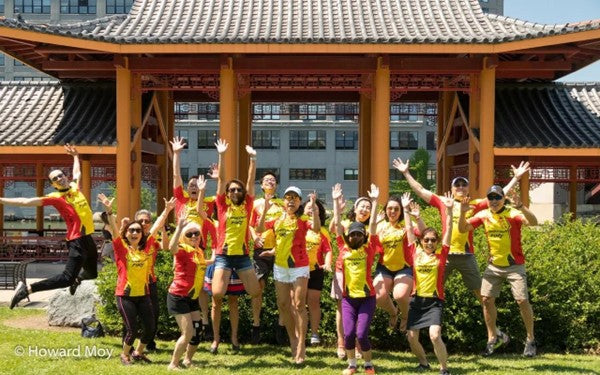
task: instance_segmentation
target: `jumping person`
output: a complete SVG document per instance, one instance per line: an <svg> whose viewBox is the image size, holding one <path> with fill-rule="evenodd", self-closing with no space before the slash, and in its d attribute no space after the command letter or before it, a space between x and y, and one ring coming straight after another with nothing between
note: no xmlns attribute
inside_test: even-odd
<svg viewBox="0 0 600 375"><path fill-rule="evenodd" d="M410 193L405 193L402 197L402 204L405 216L405 227L409 244L409 252L413 266L414 289L409 308L407 327L407 337L412 351L419 361L417 371L429 370L430 366L428 362L423 348L419 341L419 335L420 329L429 327L429 335L437 358L440 364L440 375L449 375L447 367L447 351L442 338L442 313L444 298L444 270L450 247L452 228L452 215L453 199L450 192L440 199L446 208L445 225L446 230L443 234L441 253L436 253L439 241L439 235L436 230L430 227L423 230L419 242L413 232L412 222L407 216L419 217L419 210L418 205L411 205Z"/></svg>
<svg viewBox="0 0 600 375"><path fill-rule="evenodd" d="M149 274L151 266L158 248L155 243L155 236L160 228L163 227L169 213L174 207L174 200L165 201L165 209L157 219L154 225L145 233L143 228L144 224L140 221L132 221L125 224L120 232L116 225L114 216L111 211L112 201L103 194L99 194L98 199L104 206L113 233L121 233L113 241L114 254L118 277L115 293L118 310L123 318L127 330L123 342L123 351L120 356L122 364L127 365L132 364L132 359L136 361L151 362L144 353L146 346L153 338L156 326L153 308L150 296L149 281ZM138 330L138 316L141 320L143 333L133 354L131 350Z"/></svg>
<svg viewBox="0 0 600 375"><path fill-rule="evenodd" d="M469 210L469 204L468 197L463 199L462 208L458 225L461 233L470 232L483 224L489 248L489 262L483 274L481 290L483 301L485 322L488 332L488 337L494 337L493 333L497 330L496 324L497 314L495 302L500 293L502 284L506 279L510 283L513 296L519 306L521 314L527 333L523 355L529 357L535 357L537 350L534 332L534 320L532 307L529 301L525 263L521 240L521 226L526 225L537 225L537 217L514 196L513 206L507 206L505 193L501 186L493 184L488 191L487 198L489 208L478 213L470 219L466 220L466 214ZM483 354L487 356L493 354L498 345L497 338L488 341Z"/></svg>
<svg viewBox="0 0 600 375"><path fill-rule="evenodd" d="M351 375L357 372L357 364L355 354L356 338L360 343L363 357L365 361L364 368L366 374L376 374L372 361L371 343L368 336L371 322L376 309L376 299L371 274L371 270L375 254L381 254L381 247L376 232L376 223L373 219L369 225L369 234L367 235L364 224L360 222L354 222L349 225L347 236L344 232L340 216L340 202L342 195L341 184L336 184L331 191L334 202L334 217L337 235L337 241L341 256L343 273L343 290L342 313L344 336L344 343L348 360L348 367L341 374L346 375ZM373 183L369 192L370 202L372 208L371 217L375 217L379 189Z"/></svg>
<svg viewBox="0 0 600 375"><path fill-rule="evenodd" d="M321 317L320 300L324 282L324 271L332 272L332 255L330 235L325 227L326 215L325 209L323 203L317 198L314 208L307 200L304 205L304 215L311 217L315 209L321 224L321 230L317 232L311 229L306 233L306 245L309 261L310 273L308 283L307 302L309 313L309 320L311 333L310 344L317 345L321 343L319 332L319 328Z"/></svg>
<svg viewBox="0 0 600 375"><path fill-rule="evenodd" d="M306 353L305 340L307 325L306 298L309 274L309 261L306 246L306 236L309 229L319 232L321 224L315 206L316 197L314 193L309 195L309 203L313 208L311 221L303 213L301 206L302 193L298 187L290 186L284 191L284 214L278 219L265 223L266 215L270 206L270 196L266 194L262 216L256 229L259 234L271 228L275 234L275 249L261 253L276 256L273 270L279 314L287 331L295 364L302 364L305 360Z"/></svg>
<svg viewBox="0 0 600 375"><path fill-rule="evenodd" d="M25 198L0 198L0 204L22 206L54 206L66 222L67 232L66 238L69 255L63 273L32 284L28 286L22 281L18 283L10 304L11 309L30 294L40 291L68 287L71 295L75 294L76 289L82 280L97 278L97 248L92 236L94 232L94 225L90 206L86 198L80 190L81 173L79 155L75 147L67 144L65 150L74 160L72 173L73 181L69 180L61 170L52 170L47 177L56 191L43 197Z"/></svg>
<svg viewBox="0 0 600 375"><path fill-rule="evenodd" d="M211 353L217 354L220 337L220 323L223 298L226 292L232 271L236 271L243 284L246 291L252 298L258 296L260 289L249 255L248 241L250 237L248 225L253 206L254 194L254 183L256 171L256 152L251 146L245 146L250 159L248 177L246 184L236 179L224 182L225 170L222 159L228 147L228 143L220 138L215 145L219 156L218 163L218 171L216 203L218 218L217 246L215 252L215 268L212 280L213 304L212 314L213 328L213 341L210 348Z"/></svg>

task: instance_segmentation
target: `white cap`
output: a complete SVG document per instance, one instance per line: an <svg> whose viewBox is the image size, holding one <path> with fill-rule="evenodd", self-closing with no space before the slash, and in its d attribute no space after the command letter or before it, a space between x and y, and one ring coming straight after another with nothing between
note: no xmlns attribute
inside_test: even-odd
<svg viewBox="0 0 600 375"><path fill-rule="evenodd" d="M284 197L288 192L293 192L299 196L301 198L302 198L302 194L301 189L295 186L291 186L287 188L286 189L284 193Z"/></svg>

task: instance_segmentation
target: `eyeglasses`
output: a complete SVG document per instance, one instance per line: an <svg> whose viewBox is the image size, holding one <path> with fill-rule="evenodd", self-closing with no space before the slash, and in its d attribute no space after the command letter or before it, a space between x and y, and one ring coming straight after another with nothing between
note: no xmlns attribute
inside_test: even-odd
<svg viewBox="0 0 600 375"><path fill-rule="evenodd" d="M424 238L423 241L425 243L433 243L437 242L437 238Z"/></svg>
<svg viewBox="0 0 600 375"><path fill-rule="evenodd" d="M138 220L140 223L145 224L150 224L151 222L151 220L145 219L142 219Z"/></svg>
<svg viewBox="0 0 600 375"><path fill-rule="evenodd" d="M491 201L494 200L501 200L503 197L501 195L491 194L487 196L487 199Z"/></svg>
<svg viewBox="0 0 600 375"><path fill-rule="evenodd" d="M130 227L129 229L128 227L128 233L133 234L138 233L142 233L142 228L136 228L138 227L134 228Z"/></svg>
<svg viewBox="0 0 600 375"><path fill-rule="evenodd" d="M289 201L294 200L300 200L300 197L296 195L286 195L285 194L284 199Z"/></svg>
<svg viewBox="0 0 600 375"><path fill-rule="evenodd" d="M452 186L457 187L468 187L468 184L462 183L456 183Z"/></svg>
<svg viewBox="0 0 600 375"><path fill-rule="evenodd" d="M265 178L264 177L263 182L276 182L276 179L274 178Z"/></svg>
<svg viewBox="0 0 600 375"><path fill-rule="evenodd" d="M242 193L243 191L243 189L241 188L230 188L229 187L228 192L232 193L236 193L237 192Z"/></svg>
<svg viewBox="0 0 600 375"><path fill-rule="evenodd" d="M185 234L185 235L187 238L198 237L200 236L200 231L191 231L186 233Z"/></svg>
<svg viewBox="0 0 600 375"><path fill-rule="evenodd" d="M59 174L51 178L51 181L54 182L55 182L63 178L64 176L64 174L62 173Z"/></svg>

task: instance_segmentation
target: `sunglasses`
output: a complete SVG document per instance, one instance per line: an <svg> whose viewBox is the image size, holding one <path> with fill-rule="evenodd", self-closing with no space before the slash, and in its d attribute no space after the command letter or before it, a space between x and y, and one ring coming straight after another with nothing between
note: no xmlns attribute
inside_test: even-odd
<svg viewBox="0 0 600 375"><path fill-rule="evenodd" d="M494 200L501 200L503 197L499 195L493 194L491 194L487 196L487 199L491 201Z"/></svg>
<svg viewBox="0 0 600 375"><path fill-rule="evenodd" d="M437 242L437 238L424 238L423 241L425 243L433 243Z"/></svg>
<svg viewBox="0 0 600 375"><path fill-rule="evenodd" d="M468 184L462 183L456 183L455 182L454 187L468 187Z"/></svg>
<svg viewBox="0 0 600 375"><path fill-rule="evenodd" d="M300 197L296 195L285 195L284 198L286 200L290 200L288 201L295 200L300 200Z"/></svg>
<svg viewBox="0 0 600 375"><path fill-rule="evenodd" d="M138 220L140 223L145 224L150 224L151 222L151 220L145 219L142 219Z"/></svg>
<svg viewBox="0 0 600 375"><path fill-rule="evenodd" d="M185 234L185 235L187 238L198 237L200 236L200 231L191 231L186 233Z"/></svg>
<svg viewBox="0 0 600 375"><path fill-rule="evenodd" d="M51 178L51 181L54 182L55 182L63 178L64 176L64 174L62 173L60 174L59 174Z"/></svg>
<svg viewBox="0 0 600 375"><path fill-rule="evenodd" d="M132 227L128 228L128 233L133 234L138 233L142 233L142 228L130 228Z"/></svg>
<svg viewBox="0 0 600 375"><path fill-rule="evenodd" d="M229 187L228 192L232 193L236 193L237 192L242 193L243 191L243 189L241 188L230 188Z"/></svg>

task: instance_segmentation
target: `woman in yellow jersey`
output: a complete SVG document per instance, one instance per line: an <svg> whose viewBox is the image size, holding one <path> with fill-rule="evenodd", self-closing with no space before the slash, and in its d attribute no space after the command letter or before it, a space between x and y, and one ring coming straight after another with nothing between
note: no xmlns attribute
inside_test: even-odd
<svg viewBox="0 0 600 375"><path fill-rule="evenodd" d="M344 347L343 326L341 314L342 290L343 275L342 270L342 261L339 252L335 264L335 272L332 281L330 296L337 301L336 308L336 322L337 344L337 354L338 358L343 359L347 356ZM341 223L346 233L350 223L356 221L368 226L370 221L372 205L369 198L364 196L358 198L354 203L346 218ZM336 223L332 219L329 229L333 235L337 235ZM340 198L340 213L344 210L346 203L342 194ZM357 356L360 356L360 344L357 347Z"/></svg>
<svg viewBox="0 0 600 375"><path fill-rule="evenodd" d="M320 302L321 292L323 288L324 276L324 271L331 272L332 256L330 236L325 227L326 214L323 203L317 199L314 207L307 201L304 208L304 214L309 217L313 215L313 210L316 209L321 224L321 228L320 232L316 232L311 229L307 232L306 239L306 244L309 260L310 274L308 284L307 301L309 312L311 334L310 345L320 345L319 326L321 318Z"/></svg>
<svg viewBox="0 0 600 375"><path fill-rule="evenodd" d="M165 201L165 209L157 219L146 235L143 228L144 224L140 221L132 221L124 225L120 232L111 213L113 199L109 199L103 194L99 194L98 199L105 207L112 233L120 233L120 236L113 239L114 254L118 277L115 294L118 309L123 318L126 330L123 340L123 351L120 356L122 364L127 365L132 364L132 359L137 361L150 362L144 353L147 344L152 340L155 329L155 322L149 288L149 273L151 264L154 258L154 254L158 249L155 242L155 236L164 224L169 213L174 207L174 200ZM138 316L141 320L143 333L135 351L131 353L132 346L138 331Z"/></svg>
<svg viewBox="0 0 600 375"><path fill-rule="evenodd" d="M454 202L451 193L447 193L441 198L446 210L446 216L445 231L441 242L442 248L440 253L435 253L439 246L440 238L436 230L430 227L423 230L419 241L414 234L411 220L405 220L405 227L409 243L409 250L412 258L414 285L413 295L410 302L407 327L408 331L407 336L412 351L419 361L417 371L429 370L430 366L428 362L423 348L419 341L419 333L421 328L429 327L429 335L437 358L440 364L440 375L449 375L447 368L447 353L445 345L442 339L441 324L444 295L444 270L450 247L452 228L452 210ZM419 210L417 205L411 202L410 193L405 193L402 197L402 203L405 217L418 215Z"/></svg>
<svg viewBox="0 0 600 375"><path fill-rule="evenodd" d="M275 256L274 275L278 309L281 319L285 326L289 337L292 355L296 364L304 363L306 353L305 340L307 325L306 298L309 273L309 263L306 245L306 236L309 229L320 232L320 221L315 206L316 197L314 193L309 195L310 200L309 204L313 206L312 219L304 215L301 206L302 191L297 187L291 186L284 191L284 214L275 220L265 223L265 218L270 206L270 195L265 196L265 202L262 214L256 232L261 233L268 229L274 229L276 243L274 250L264 251L260 254Z"/></svg>
<svg viewBox="0 0 600 375"><path fill-rule="evenodd" d="M401 316L400 330L404 332L406 328L409 301L413 283L412 267L408 260L408 243L403 222L406 218L402 211L401 201L399 197L393 196L388 199L384 211L384 221L379 222L377 226L377 233L383 248L383 256L379 258L375 273L374 284L377 295L377 305L390 314L389 328L394 329L398 319L398 312L390 296L391 292L400 310ZM417 221L420 229L425 229L425 225L417 214Z"/></svg>

